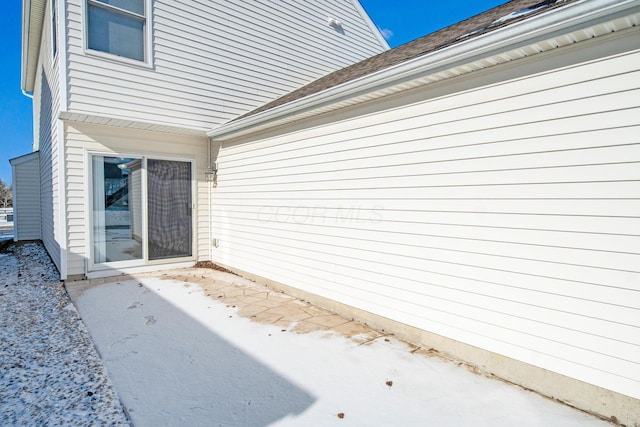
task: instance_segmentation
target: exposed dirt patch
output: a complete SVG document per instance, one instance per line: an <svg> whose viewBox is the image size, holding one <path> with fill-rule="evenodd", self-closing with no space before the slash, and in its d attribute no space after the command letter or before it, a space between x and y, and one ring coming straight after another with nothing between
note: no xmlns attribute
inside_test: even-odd
<svg viewBox="0 0 640 427"><path fill-rule="evenodd" d="M237 274L210 261L199 261L193 266L196 268L205 268L212 269L214 270L232 274L237 275Z"/></svg>
<svg viewBox="0 0 640 427"><path fill-rule="evenodd" d="M0 242L0 253L4 254L8 254L13 252L14 241L10 240L3 240L1 241Z"/></svg>

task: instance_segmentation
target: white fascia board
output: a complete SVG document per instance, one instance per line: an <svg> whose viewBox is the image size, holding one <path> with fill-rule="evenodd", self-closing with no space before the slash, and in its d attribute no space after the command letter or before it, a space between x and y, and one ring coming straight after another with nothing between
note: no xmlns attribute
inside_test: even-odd
<svg viewBox="0 0 640 427"><path fill-rule="evenodd" d="M519 48L634 13L640 12L640 0L582 0L510 25L396 65L274 108L236 121L229 122L207 132L209 137L219 140L224 140L269 128L271 124L276 125L289 118L323 108L336 103L395 86L449 69L483 59L505 51Z"/></svg>
<svg viewBox="0 0 640 427"><path fill-rule="evenodd" d="M15 158L9 159L10 164L13 165L18 165L29 162L39 157L39 151L33 151L35 152L28 153Z"/></svg>
<svg viewBox="0 0 640 427"><path fill-rule="evenodd" d="M363 7L359 0L352 0L353 5L361 16L367 23L370 28L378 40L385 51L391 49L387 41L382 34L380 30Z"/></svg>

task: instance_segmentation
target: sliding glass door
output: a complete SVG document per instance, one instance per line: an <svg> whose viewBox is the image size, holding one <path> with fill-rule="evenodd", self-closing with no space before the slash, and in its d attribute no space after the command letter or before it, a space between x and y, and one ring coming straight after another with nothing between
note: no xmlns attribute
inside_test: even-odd
<svg viewBox="0 0 640 427"><path fill-rule="evenodd" d="M142 214L141 159L98 156L94 156L92 160L93 228L93 261L97 264L111 262L143 259Z"/></svg>
<svg viewBox="0 0 640 427"><path fill-rule="evenodd" d="M149 261L178 258L191 257L193 253L192 182L192 166L191 162L153 159L92 155L91 160L92 244L92 265L123 262L127 265L143 264Z"/></svg>
<svg viewBox="0 0 640 427"><path fill-rule="evenodd" d="M191 164L187 162L156 160L148 159L147 164L148 194L148 216L149 260L192 256L192 222L191 211L192 205L191 182Z"/></svg>

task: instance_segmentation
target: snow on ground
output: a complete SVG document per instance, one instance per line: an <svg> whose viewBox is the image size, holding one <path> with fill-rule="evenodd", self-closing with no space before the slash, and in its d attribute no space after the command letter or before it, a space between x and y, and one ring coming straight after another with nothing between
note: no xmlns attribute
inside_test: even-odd
<svg viewBox="0 0 640 427"><path fill-rule="evenodd" d="M3 224L0 224L0 242L4 241L5 240L12 240L13 238L13 229L6 229L1 226Z"/></svg>
<svg viewBox="0 0 640 427"><path fill-rule="evenodd" d="M199 285L156 277L142 277L138 279L91 286L75 297L76 304L103 358L112 380L135 426L177 425L200 426L512 426L608 426L606 422L514 386L473 374L457 364L434 357L412 354L406 344L391 337L383 337L365 344L326 331L303 334L292 332L293 328L259 323L239 316L237 310L205 295Z"/></svg>
<svg viewBox="0 0 640 427"><path fill-rule="evenodd" d="M4 426L56 425L73 426L96 425L129 425L117 396L83 324L61 285L58 274L41 245L34 243L13 246L13 253L0 254L0 423Z"/></svg>
<svg viewBox="0 0 640 427"><path fill-rule="evenodd" d="M103 360L99 358L85 327L60 284L56 272L40 244L15 245L14 252L0 256L0 425L128 425L119 396L136 426L362 426L606 426L610 424L522 389L474 374L455 364L435 357L413 354L405 343L384 335L365 344L327 331L304 334L292 332L294 328L258 323L238 315L237 309L206 296L198 285L156 276L92 286L79 293L75 300Z"/></svg>

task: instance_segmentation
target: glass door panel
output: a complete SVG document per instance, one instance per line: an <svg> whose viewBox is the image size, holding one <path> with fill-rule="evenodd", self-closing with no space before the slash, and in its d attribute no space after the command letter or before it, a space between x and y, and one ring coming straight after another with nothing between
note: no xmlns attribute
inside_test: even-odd
<svg viewBox="0 0 640 427"><path fill-rule="evenodd" d="M154 260L179 257L188 257L192 255L192 199L191 176L191 163L185 162L148 159L147 163L148 201L148 252L149 260Z"/></svg>
<svg viewBox="0 0 640 427"><path fill-rule="evenodd" d="M97 264L110 262L142 259L143 236L142 227L142 196L141 159L99 156L92 156L93 224L93 262Z"/></svg>

